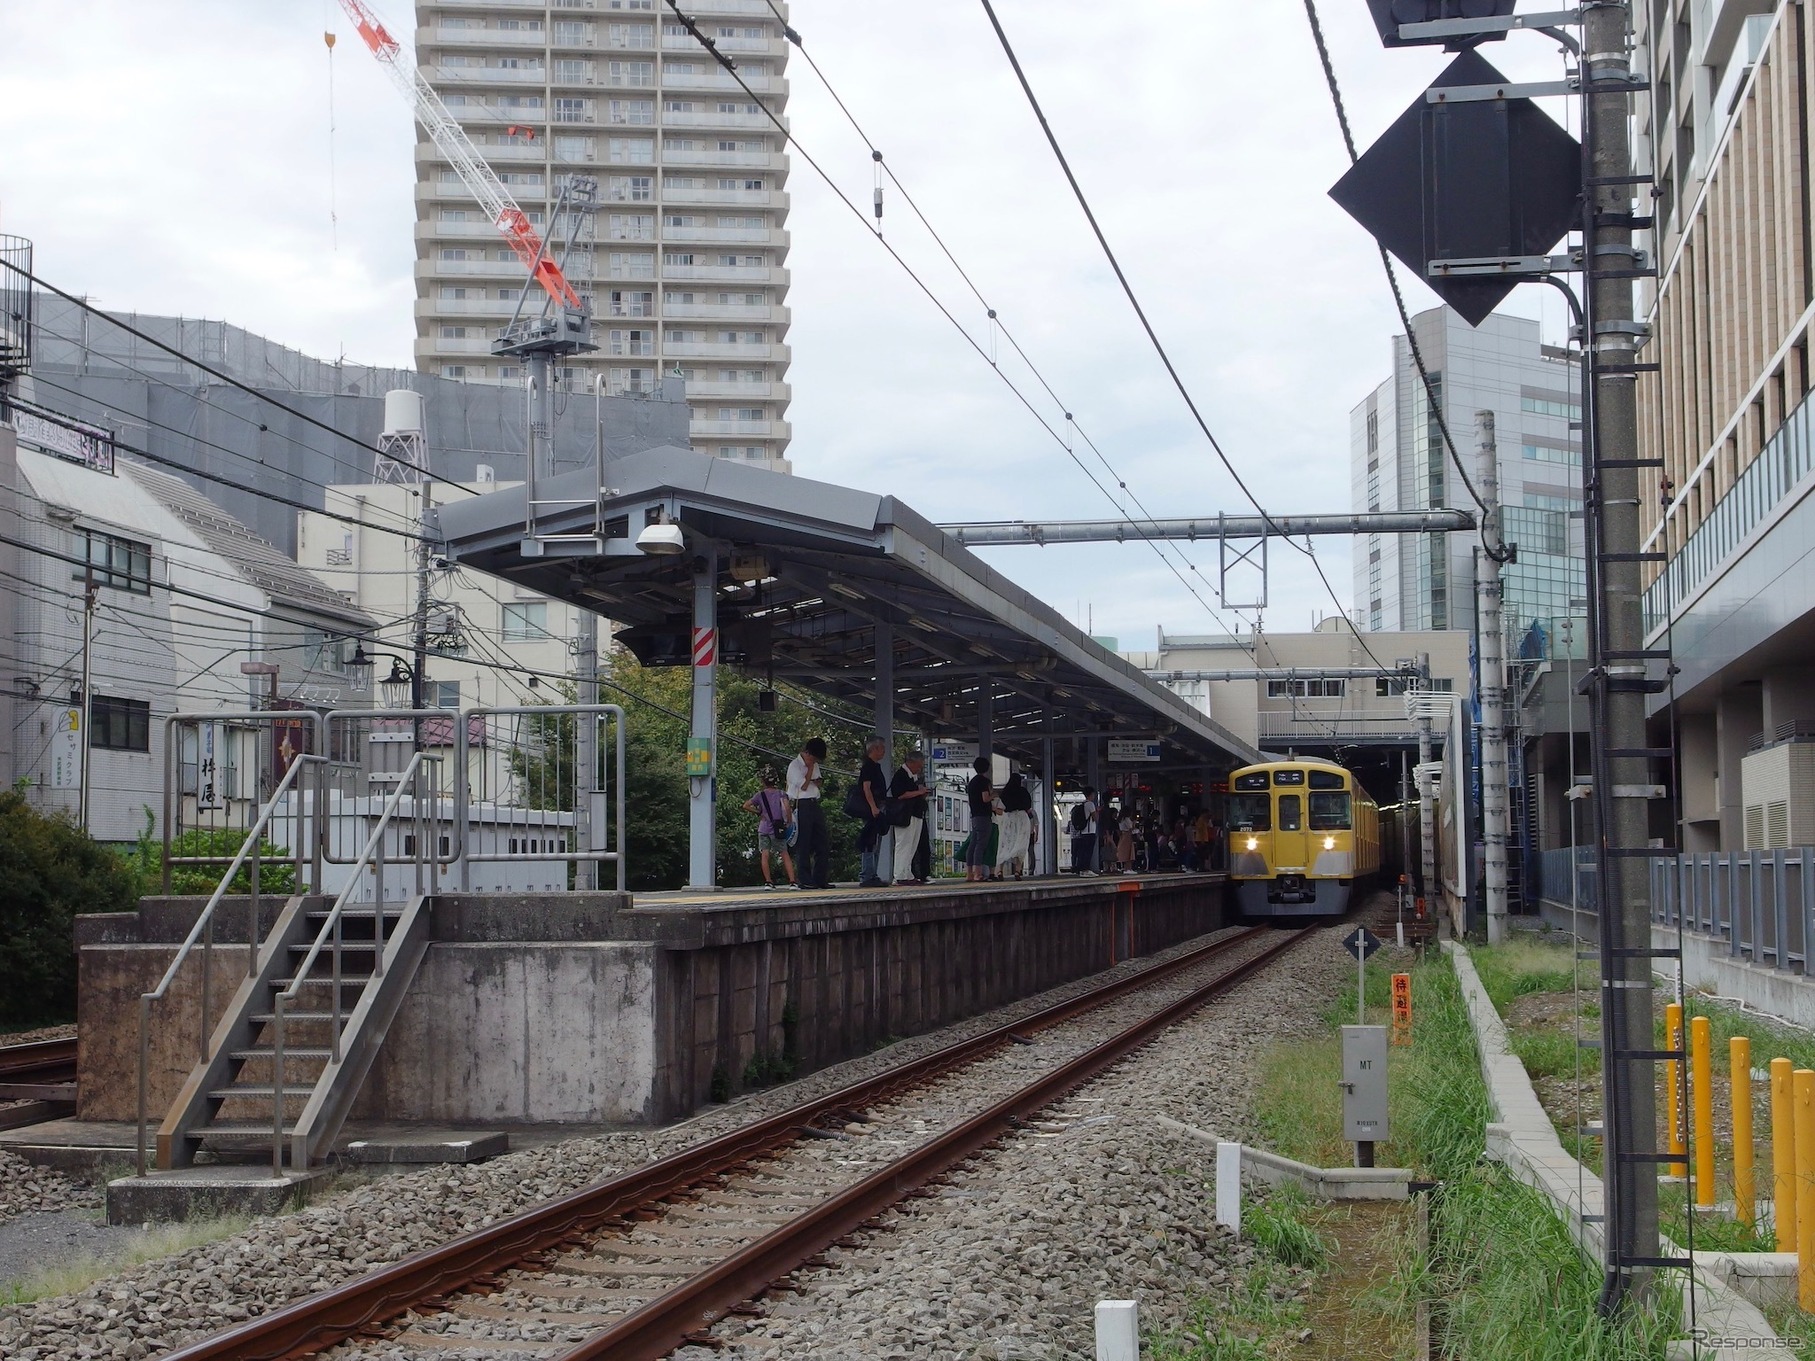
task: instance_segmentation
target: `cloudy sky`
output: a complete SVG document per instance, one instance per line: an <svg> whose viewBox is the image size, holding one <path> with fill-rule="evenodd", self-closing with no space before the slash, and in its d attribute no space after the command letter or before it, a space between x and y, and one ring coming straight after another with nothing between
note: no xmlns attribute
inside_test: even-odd
<svg viewBox="0 0 1815 1361"><path fill-rule="evenodd" d="M114 308L225 319L320 356L408 366L413 336L413 132L406 109L332 2L308 0L65 0L55 6L0 6L0 78L15 119L0 161L0 230L32 238L43 278ZM1348 411L1385 374L1396 318L1370 239L1324 196L1347 165L1302 9L1294 0L1150 0L1136 7L1074 0L998 0L997 9L1108 236L1209 425L1254 494L1273 513L1348 510ZM982 307L891 189L883 225L891 243L1055 427L1067 409L1154 515L1248 511L1153 354L1054 163L977 0L793 0L792 21L821 67L972 279L1065 403L1057 407L990 328ZM791 177L793 460L798 474L898 494L935 520L1101 517L1115 508L795 152ZM1146 545L991 550L992 561L1076 620L1131 647L1150 646L1154 631L1218 633L1241 620L1208 611ZM1441 52L1381 50L1361 0L1323 0L1323 16L1358 138L1364 149L1442 66ZM867 207L874 173L868 152L803 60L790 62L792 127L801 147L851 199ZM1335 608L1303 555L1275 548L1266 627L1298 631ZM1487 52L1509 75L1554 79L1561 65L1553 43L1524 34ZM1506 304L1561 337L1561 304L1549 289L1524 287ZM1176 565L1214 606L1215 546L1185 545ZM1350 604L1348 542L1328 537L1316 550L1345 607ZM388 0L374 8L408 32L408 5ZM1408 279L1415 311L1435 300ZM1075 452L1114 489L1088 448Z"/></svg>

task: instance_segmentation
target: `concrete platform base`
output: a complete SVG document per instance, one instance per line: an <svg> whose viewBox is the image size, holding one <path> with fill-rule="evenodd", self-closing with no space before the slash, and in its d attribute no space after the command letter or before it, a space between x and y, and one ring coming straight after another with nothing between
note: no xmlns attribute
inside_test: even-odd
<svg viewBox="0 0 1815 1361"><path fill-rule="evenodd" d="M344 1156L348 1161L359 1164L460 1164L477 1162L501 1155L510 1149L510 1136L503 1132L468 1134L431 1130L402 1130L382 1135L354 1139L345 1143Z"/></svg>
<svg viewBox="0 0 1815 1361"><path fill-rule="evenodd" d="M220 1165L150 1173L144 1177L126 1177L109 1182L106 1189L107 1222L118 1225L214 1218L229 1214L274 1215L307 1200L311 1187L324 1181L332 1174L325 1168L274 1175L268 1170L236 1165Z"/></svg>

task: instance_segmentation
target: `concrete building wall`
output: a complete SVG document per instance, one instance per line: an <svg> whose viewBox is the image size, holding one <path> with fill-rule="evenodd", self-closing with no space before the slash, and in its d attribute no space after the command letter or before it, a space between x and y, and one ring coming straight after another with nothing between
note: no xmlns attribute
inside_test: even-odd
<svg viewBox="0 0 1815 1361"><path fill-rule="evenodd" d="M686 382L693 448L788 471L788 159L785 137L659 0L616 0L608 7L478 0L417 0L416 53L422 71L535 226L565 256L568 278L593 304L600 350L567 361L569 388L585 392L601 372L613 392L638 391L677 369ZM512 315L526 272L426 134L417 147L417 362L425 373L510 387L522 383L519 361L490 355L491 339ZM788 45L780 30L788 7L749 0L702 0L688 9L768 109L786 116ZM598 208L582 219L554 215L564 180L575 174L598 179Z"/></svg>

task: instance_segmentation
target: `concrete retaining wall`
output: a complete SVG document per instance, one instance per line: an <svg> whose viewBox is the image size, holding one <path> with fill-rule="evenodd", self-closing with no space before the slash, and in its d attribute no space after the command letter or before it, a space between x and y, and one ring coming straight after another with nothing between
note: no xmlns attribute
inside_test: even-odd
<svg viewBox="0 0 1815 1361"><path fill-rule="evenodd" d="M677 1118L728 1092L828 1065L1155 951L1224 925L1222 877L1173 875L1132 881L1069 879L881 895L838 893L672 898L647 894L634 909L625 895L445 895L432 906L432 943L353 1111L354 1118L474 1126L556 1122L646 1122ZM138 913L85 918L80 931L80 1119L136 1119L138 995L154 987L203 903L199 900L147 899ZM200 1003L200 963L192 958L154 1017L151 1111L161 1117L196 1058ZM244 943L217 951L211 1029L245 971ZM218 938L245 937L245 908L228 906Z"/></svg>

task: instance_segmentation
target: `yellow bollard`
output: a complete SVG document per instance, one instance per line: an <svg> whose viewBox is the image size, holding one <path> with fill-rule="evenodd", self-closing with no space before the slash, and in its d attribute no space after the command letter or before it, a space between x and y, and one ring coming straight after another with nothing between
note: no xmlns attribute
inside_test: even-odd
<svg viewBox="0 0 1815 1361"><path fill-rule="evenodd" d="M1754 1166L1754 1147L1750 1040L1743 1035L1730 1038L1730 1094L1733 1140L1733 1182L1736 1221L1748 1229L1754 1228L1756 1221Z"/></svg>
<svg viewBox="0 0 1815 1361"><path fill-rule="evenodd" d="M1777 1057L1770 1062L1772 1154L1775 1240L1778 1251L1794 1251L1797 1241L1795 1145L1793 1111L1793 1063L1789 1058Z"/></svg>
<svg viewBox="0 0 1815 1361"><path fill-rule="evenodd" d="M1698 1016L1689 1022L1689 1099L1695 1103L1695 1203L1705 1210L1714 1206L1714 1031L1706 1016Z"/></svg>
<svg viewBox="0 0 1815 1361"><path fill-rule="evenodd" d="M1670 1153L1680 1155L1686 1152L1685 1125L1681 1079L1682 1065L1677 1059L1665 1061L1665 1076L1667 1092L1668 1147ZM1666 1006L1666 1050L1683 1050L1682 1005L1672 1002ZM1687 1177L1686 1162L1678 1160L1670 1163L1667 1168L1668 1176Z"/></svg>
<svg viewBox="0 0 1815 1361"><path fill-rule="evenodd" d="M1796 1188L1797 1210L1795 1247L1798 1257L1798 1305L1806 1312L1815 1312L1815 1071L1798 1069L1793 1074L1794 1124L1796 1139ZM1779 1238L1779 1249L1784 1248L1784 1241Z"/></svg>

